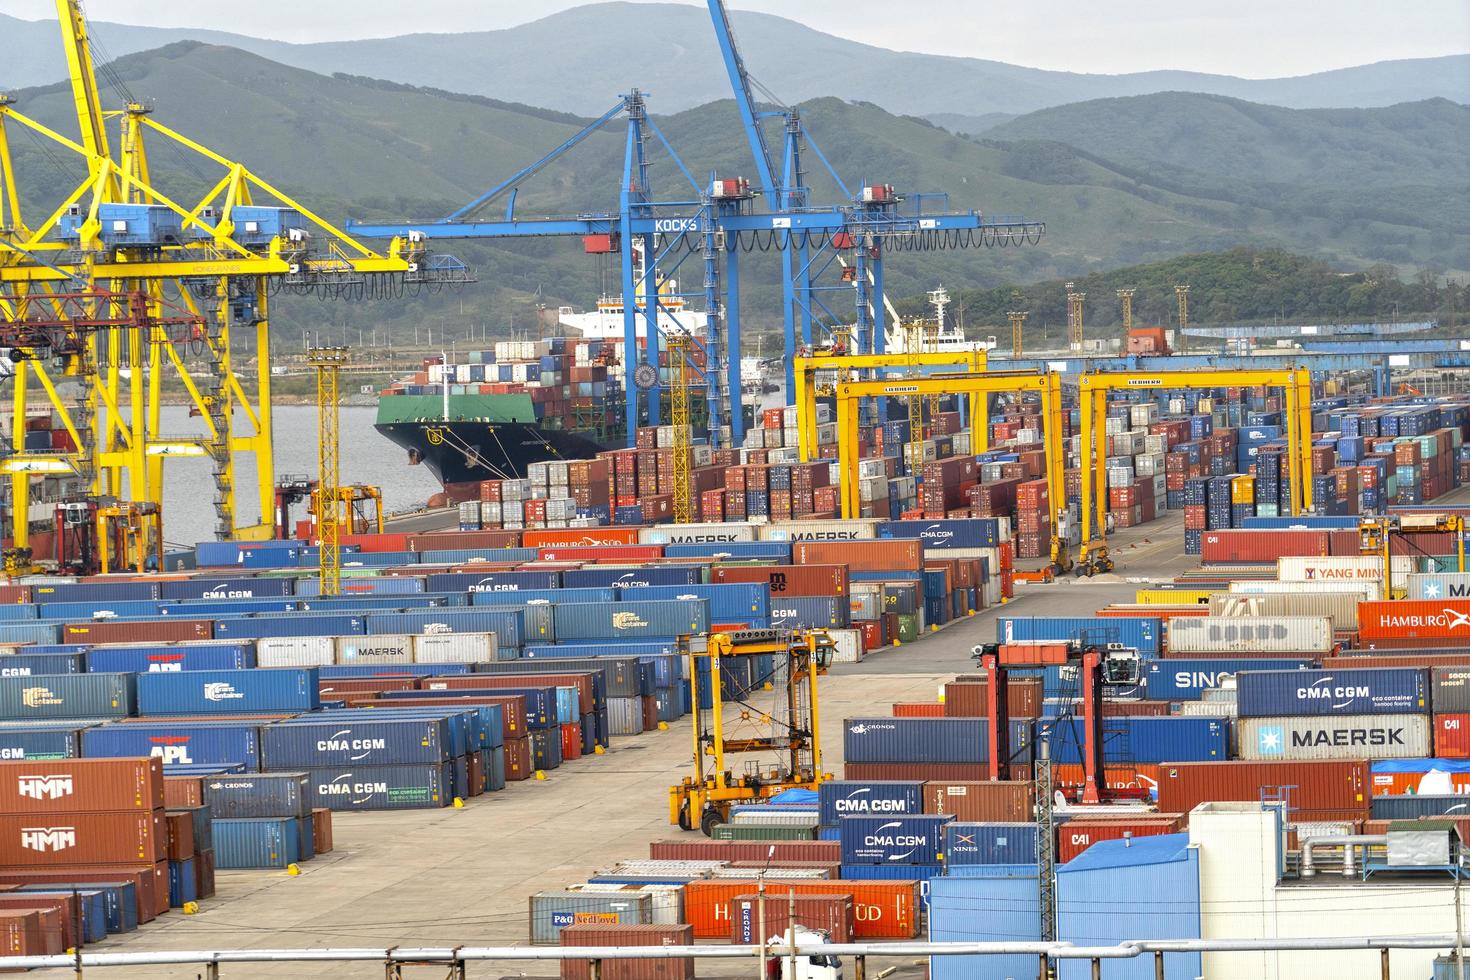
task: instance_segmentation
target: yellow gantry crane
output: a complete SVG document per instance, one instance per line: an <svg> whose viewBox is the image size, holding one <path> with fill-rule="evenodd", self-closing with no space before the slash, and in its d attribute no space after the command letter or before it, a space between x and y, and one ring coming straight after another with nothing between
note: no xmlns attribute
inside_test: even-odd
<svg viewBox="0 0 1470 980"><path fill-rule="evenodd" d="M319 472L316 496L319 546L320 592L323 596L340 594L340 541L342 498L340 479L340 370L348 358L348 351L343 347L312 348L308 353L308 363L316 370L319 446Z"/></svg>
<svg viewBox="0 0 1470 980"><path fill-rule="evenodd" d="M1066 285L1067 292L1069 333L1069 346L1075 350L1081 350L1083 343L1083 303L1086 293L1073 291L1074 284L1069 281Z"/></svg>
<svg viewBox="0 0 1470 980"><path fill-rule="evenodd" d="M673 432L673 517L675 524L687 524L691 522L692 500L691 454L692 450L689 411L688 345L691 338L682 330L675 330L666 335L671 371L671 420Z"/></svg>
<svg viewBox="0 0 1470 980"><path fill-rule="evenodd" d="M297 292L386 294L400 283L455 283L472 279L466 267L446 257L429 257L419 236L394 239L384 254L368 249L252 172L154 119L148 107L134 102L117 111L102 108L83 11L79 0L56 0L80 136L74 140L19 112L13 99L0 98L0 320L15 322L27 301L44 301L58 290L97 289L121 296L142 292L158 308L170 299L202 319L203 328L173 331L164 326L119 325L88 334L83 402L75 411L56 392L55 380L42 360L24 359L14 373L13 412L23 420L30 395L45 400L77 438L72 448L30 452L23 447L23 426L15 427L13 453L0 462L0 474L10 478L14 543L25 547L32 475L70 473L83 477L94 496L160 505L166 458L181 456L208 457L212 462L217 537L270 538L274 490L269 294L275 285ZM23 215L9 136L19 126L49 148L82 158L87 176L34 224ZM168 140L192 159L218 168L218 181L198 200L178 200L156 183L148 165L148 139ZM167 434L160 428L165 385L182 390L206 431L201 435ZM235 485L236 456L253 453L260 522L242 524L239 512L248 494ZM242 341L253 350L250 370L237 370L237 349ZM196 381L187 359L192 348L204 359L203 382ZM113 153L110 129L116 127L120 152ZM115 317L102 302L97 314Z"/></svg>
<svg viewBox="0 0 1470 980"><path fill-rule="evenodd" d="M1185 331L1189 321L1189 310L1188 299L1190 286L1186 284L1180 284L1175 286L1179 335L1178 336L1178 349L1183 350L1187 342Z"/></svg>
<svg viewBox="0 0 1470 980"><path fill-rule="evenodd" d="M1133 320L1132 301L1136 288L1128 287L1115 290L1122 303L1122 320L1125 337L1132 328Z"/></svg>
<svg viewBox="0 0 1470 980"><path fill-rule="evenodd" d="M1011 311L1006 314L1010 322L1012 333L1012 357L1017 358L1023 357L1023 327L1030 311Z"/></svg>

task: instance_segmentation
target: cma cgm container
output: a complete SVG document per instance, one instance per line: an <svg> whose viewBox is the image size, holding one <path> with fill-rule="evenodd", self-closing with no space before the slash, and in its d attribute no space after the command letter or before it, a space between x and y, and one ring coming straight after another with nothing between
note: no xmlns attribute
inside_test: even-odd
<svg viewBox="0 0 1470 980"><path fill-rule="evenodd" d="M836 826L841 817L853 815L923 814L923 783L915 781L874 781L828 780L818 786L819 825Z"/></svg>
<svg viewBox="0 0 1470 980"><path fill-rule="evenodd" d="M11 761L0 765L0 812L15 814L96 811L154 810L165 806L162 763L155 759L66 759L41 762Z"/></svg>
<svg viewBox="0 0 1470 980"><path fill-rule="evenodd" d="M1424 757L1431 754L1432 730L1429 716L1422 714L1378 714L1322 717L1283 716L1240 719L1237 724L1238 756L1243 759L1290 759L1299 760L1368 758L1375 759Z"/></svg>
<svg viewBox="0 0 1470 980"><path fill-rule="evenodd" d="M904 815L844 816L838 823L843 864L934 864L942 859L944 826L953 818L943 815L908 814Z"/></svg>
<svg viewBox="0 0 1470 980"><path fill-rule="evenodd" d="M453 780L452 764L431 764L359 766L309 769L309 774L312 807L339 810L382 810L444 807L451 801Z"/></svg>
<svg viewBox="0 0 1470 980"><path fill-rule="evenodd" d="M318 671L310 668L261 669L226 671L201 671L142 675L139 679L139 714L156 715L295 713L320 708Z"/></svg>
<svg viewBox="0 0 1470 980"><path fill-rule="evenodd" d="M563 604L554 606L555 633L558 640L564 641L675 636L705 633L709 630L709 603L702 599L680 600L659 601L626 601L613 604Z"/></svg>
<svg viewBox="0 0 1470 980"><path fill-rule="evenodd" d="M1001 520L996 518L977 519L888 521L878 528L880 538L918 538L923 544L925 549L973 549L998 547L1002 542Z"/></svg>
<svg viewBox="0 0 1470 980"><path fill-rule="evenodd" d="M1248 618L1206 616L1202 617L1173 617L1169 623L1168 650L1171 655L1212 654L1240 655L1305 654L1327 655L1333 650L1333 628L1330 620L1324 617L1289 616Z"/></svg>
<svg viewBox="0 0 1470 980"><path fill-rule="evenodd" d="M448 761L446 723L442 718L405 719L378 721L330 721L271 725L262 729L261 738L265 764L272 769L326 767L337 765L351 766L386 765L423 762L434 763Z"/></svg>
<svg viewBox="0 0 1470 980"><path fill-rule="evenodd" d="M167 581L160 584L162 598L166 600L217 599L223 600L280 597L293 595L294 580L285 577L253 578L203 578L175 581Z"/></svg>
<svg viewBox="0 0 1470 980"><path fill-rule="evenodd" d="M1247 670L1237 676L1239 717L1285 715L1344 715L1428 713L1429 709L1428 670L1421 668L1382 668L1370 669L1263 671Z"/></svg>
<svg viewBox="0 0 1470 980"><path fill-rule="evenodd" d="M1187 813L1201 802L1220 801L1258 802L1263 799L1286 799L1296 819L1309 819L1313 811L1361 811L1366 815L1372 791L1371 775L1365 752L1357 758L1343 761L1238 761L1165 764L1158 768L1158 807L1161 812Z"/></svg>
<svg viewBox="0 0 1470 980"><path fill-rule="evenodd" d="M1033 617L999 617L997 621L997 641L1001 643L1078 639L1097 643L1116 642L1127 648L1136 649L1142 657L1155 658L1161 651L1162 621L1159 617L1108 617L1105 622L1095 618Z"/></svg>
<svg viewBox="0 0 1470 980"><path fill-rule="evenodd" d="M35 728L15 729L0 727L0 760L50 760L72 758L80 755L80 731L70 726L49 727L38 724Z"/></svg>
<svg viewBox="0 0 1470 980"><path fill-rule="evenodd" d="M89 674L39 675L0 677L0 720L89 719L123 717L133 714L136 701L136 676L128 673Z"/></svg>
<svg viewBox="0 0 1470 980"><path fill-rule="evenodd" d="M1302 659L1222 658L1180 659L1171 657L1145 665L1144 678L1147 697L1152 700L1170 701L1199 700L1205 690L1219 689L1226 679L1233 679L1240 671L1273 670L1296 670L1308 665L1313 661Z"/></svg>

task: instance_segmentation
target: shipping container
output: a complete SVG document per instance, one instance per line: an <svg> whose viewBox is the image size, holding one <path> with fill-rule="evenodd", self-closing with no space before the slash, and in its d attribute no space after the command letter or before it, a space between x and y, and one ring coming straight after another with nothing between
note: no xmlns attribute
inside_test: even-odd
<svg viewBox="0 0 1470 980"><path fill-rule="evenodd" d="M1179 659L1171 658L1144 664L1145 691L1150 699L1169 701L1199 700L1205 691L1217 690L1243 670L1295 670L1309 665L1312 661L1305 659L1277 659L1255 658L1235 659L1221 658Z"/></svg>
<svg viewBox="0 0 1470 980"><path fill-rule="evenodd" d="M297 817L308 815L310 808L306 803L309 790L306 774L299 772L292 773L274 772L265 773L229 774L203 780L204 801L215 819Z"/></svg>
<svg viewBox="0 0 1470 980"><path fill-rule="evenodd" d="M1422 668L1338 669L1335 664L1331 670L1244 671L1236 676L1238 713L1241 718L1280 715L1350 715L1427 713L1429 709L1428 671Z"/></svg>
<svg viewBox="0 0 1470 980"><path fill-rule="evenodd" d="M1433 643L1448 641L1470 642L1470 599L1446 599L1437 601L1407 600L1363 602L1359 608L1359 634L1365 644L1371 640L1427 640Z"/></svg>
<svg viewBox="0 0 1470 980"><path fill-rule="evenodd" d="M270 769L382 765L413 763L441 763L449 760L447 724L443 719L394 718L381 720L329 721L270 725L262 729L261 738L265 766Z"/></svg>
<svg viewBox="0 0 1470 980"><path fill-rule="evenodd" d="M138 862L152 863L166 858L167 829L164 809L155 810L68 812L48 815L43 827L37 823L36 814L0 814L0 866L17 867L102 864Z"/></svg>
<svg viewBox="0 0 1470 980"><path fill-rule="evenodd" d="M1325 617L1290 616L1245 618L1206 616L1171 619L1168 632L1168 650L1171 655L1214 654L1234 655L1331 654L1333 647L1333 630L1331 622Z"/></svg>
<svg viewBox="0 0 1470 980"><path fill-rule="evenodd" d="M335 639L330 636L275 636L260 638L255 645L258 666L262 668L303 667L315 667L331 665L335 662Z"/></svg>
<svg viewBox="0 0 1470 980"><path fill-rule="evenodd" d="M1285 800L1293 814L1309 814L1315 811L1356 810L1366 814L1371 791L1370 772L1365 751L1358 759L1343 761L1240 761L1167 764L1159 767L1157 803L1160 811L1187 813L1201 802L1222 801L1257 802L1264 800Z"/></svg>
<svg viewBox="0 0 1470 980"><path fill-rule="evenodd" d="M157 759L69 759L40 762L12 761L0 763L0 813L19 814L52 814L79 811L102 811L153 810L165 806L162 763Z"/></svg>
<svg viewBox="0 0 1470 980"><path fill-rule="evenodd" d="M960 718L890 718L848 719L844 720L844 760L849 763L965 763L988 759L988 731L984 720Z"/></svg>
<svg viewBox="0 0 1470 980"><path fill-rule="evenodd" d="M299 831L296 819L288 818L250 818L218 819L213 822L215 864L220 870L284 868L302 860Z"/></svg>
<svg viewBox="0 0 1470 980"><path fill-rule="evenodd" d="M1470 599L1470 572L1447 572L1443 573L1422 573L1410 574L1407 578L1407 598L1413 600Z"/></svg>
<svg viewBox="0 0 1470 980"><path fill-rule="evenodd" d="M82 623L68 623L61 627L61 642L94 644L152 642L186 642L213 638L214 621L206 619L171 618L148 620L101 620Z"/></svg>
<svg viewBox="0 0 1470 980"><path fill-rule="evenodd" d="M1356 631L1358 624L1358 604L1362 597L1360 592L1336 591L1313 591L1297 593L1288 592L1259 594L1217 593L1211 595L1208 606L1210 616L1219 618L1264 617L1327 617L1335 630Z"/></svg>
<svg viewBox="0 0 1470 980"><path fill-rule="evenodd" d="M854 925L853 898L847 895L804 895L791 899L781 897L774 886L771 897L763 898L755 894L736 896L731 907L731 943L741 945L754 945L760 942L759 926L763 915L767 939L773 936L785 935L793 918L796 924L807 929L826 933L834 944L851 942Z"/></svg>
<svg viewBox="0 0 1470 980"><path fill-rule="evenodd" d="M835 894L850 896L854 904L854 940L911 939L919 935L920 913L920 886L918 880L822 880L810 881L784 880L779 887L784 892L795 892L798 896ZM756 891L757 881L753 878L746 880L717 879L689 881L685 889L685 909L696 939L723 939L731 933L732 906L736 898ZM763 850L769 842L745 842Z"/></svg>
<svg viewBox="0 0 1470 980"><path fill-rule="evenodd" d="M671 946L687 946L693 943L693 928L686 924L622 924L585 922L563 927L558 934L562 947L591 946L596 947ZM690 957L675 958L621 959L601 960L595 980L693 980L695 974L694 959ZM560 960L560 980L594 980L591 960Z"/></svg>
<svg viewBox="0 0 1470 980"><path fill-rule="evenodd" d="M0 677L0 719L22 721L53 719L94 719L124 717L135 713L137 675L125 673L40 675Z"/></svg>
<svg viewBox="0 0 1470 980"><path fill-rule="evenodd" d="M139 675L138 681L138 707L140 715L213 715L226 714L295 713L319 709L321 705L318 689L319 678L315 668L277 668L233 671L199 671Z"/></svg>
<svg viewBox="0 0 1470 980"><path fill-rule="evenodd" d="M877 864L924 865L937 863L942 859L944 826L953 819L946 815L918 814L886 814L875 816L849 815L841 817L838 823L843 864Z"/></svg>
<svg viewBox="0 0 1470 980"><path fill-rule="evenodd" d="M1053 640L1077 640L1088 643L1104 644L1114 642L1136 650L1145 658L1157 656L1161 650L1162 622L1159 617L1116 617L1101 621L1095 618L1029 617L999 617L997 621L997 642L1004 643Z"/></svg>
<svg viewBox="0 0 1470 980"><path fill-rule="evenodd" d="M152 723L125 723L104 725L83 730L81 734L81 755L92 758L157 757L167 768L182 765L205 764L243 765L249 770L259 769L259 724L243 721L239 724L200 723L196 724Z"/></svg>
<svg viewBox="0 0 1470 980"><path fill-rule="evenodd" d="M374 634L360 637L340 637L335 640L335 661L340 664L362 664L385 665L410 664L414 662L414 637L406 635Z"/></svg>
<svg viewBox="0 0 1470 980"><path fill-rule="evenodd" d="M841 817L849 815L907 815L923 813L923 783L909 781L877 781L861 782L841 780L829 780L821 783L818 788L819 824L836 827Z"/></svg>
<svg viewBox="0 0 1470 980"><path fill-rule="evenodd" d="M580 924L621 925L652 925L652 896L645 893L630 893L560 892L550 891L533 894L529 900L530 943L540 945L558 945L561 930L569 926Z"/></svg>
<svg viewBox="0 0 1470 980"><path fill-rule="evenodd" d="M923 784L923 811L932 814L946 814L961 822L1018 822L1032 819L1034 799L1034 783L1024 780L984 781L931 780Z"/></svg>
<svg viewBox="0 0 1470 980"><path fill-rule="evenodd" d="M310 795L309 807L335 810L378 810L445 807L451 802L452 764L447 764L383 765L355 767L314 767L308 770Z"/></svg>
<svg viewBox="0 0 1470 980"><path fill-rule="evenodd" d="M253 646L249 644L208 642L180 644L113 645L94 647L87 650L84 657L88 673L134 673L240 669L254 667L256 663Z"/></svg>
<svg viewBox="0 0 1470 980"><path fill-rule="evenodd" d="M496 660L498 656L498 639L495 633L460 633L443 635L420 635L413 637L413 660L419 664L478 664Z"/></svg>
<svg viewBox="0 0 1470 980"><path fill-rule="evenodd" d="M793 564L798 565L845 565L853 572L917 571L922 567L924 546L920 540L904 539L883 540L825 541L800 541L793 545Z"/></svg>
<svg viewBox="0 0 1470 980"><path fill-rule="evenodd" d="M49 760L73 758L80 754L80 730L69 726L49 727L39 722L35 728L13 728L0 725L0 760Z"/></svg>
<svg viewBox="0 0 1470 980"><path fill-rule="evenodd" d="M554 606L555 631L558 639L566 641L653 637L669 637L707 633L710 625L709 603L701 599L647 602L643 601L625 601L614 604L564 604Z"/></svg>
<svg viewBox="0 0 1470 980"><path fill-rule="evenodd" d="M768 860L774 863L793 861L828 863L838 863L841 848L837 841L792 841L767 843L750 841L715 841L698 837L687 837L678 839L651 841L649 847L649 859L663 861L710 860L736 862L759 861L763 867Z"/></svg>
<svg viewBox="0 0 1470 980"><path fill-rule="evenodd" d="M1038 855L1037 825L1033 822L952 822L944 826L945 841L943 850L945 863L950 867L966 865L1022 865L1035 863Z"/></svg>
<svg viewBox="0 0 1470 980"><path fill-rule="evenodd" d="M1290 759L1299 760L1378 758L1415 758L1429 755L1432 747L1432 730L1428 716L1415 714L1380 714L1324 717L1262 717L1242 719L1237 723L1238 754L1241 759L1254 760Z"/></svg>

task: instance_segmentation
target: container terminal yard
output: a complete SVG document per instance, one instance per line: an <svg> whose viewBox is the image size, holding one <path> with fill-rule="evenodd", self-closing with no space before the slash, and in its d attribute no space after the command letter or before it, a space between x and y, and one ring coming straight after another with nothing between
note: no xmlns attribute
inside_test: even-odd
<svg viewBox="0 0 1470 980"><path fill-rule="evenodd" d="M0 595L0 967L115 977L543 977L661 980L698 976L1011 978L1463 977L1462 846L1470 828L1470 579L1464 551L1470 504L1470 343L1411 322L1260 327L1260 337L1189 321L1190 286L1174 287L1177 329L1132 325L1133 289L1119 290L1125 332L1115 350L1085 335L1084 294L1068 285L1065 347L1027 350L1024 311L1010 312L1011 345L967 341L935 288L929 318L902 318L885 292L884 265L943 250L1036 246L1047 232L1040 219L933 209L916 190L840 180L795 110L759 103L722 1L707 4L755 174L694 180L633 88L583 131L446 218L335 224L136 102L108 102L81 3L56 2L80 136L55 133L0 96L0 348L5 349L4 574ZM444 249L470 239L571 239L620 270L596 313L560 315L567 334L427 357L378 393L379 445L368 451L341 436L344 347L316 347L318 472L277 478L271 410L270 305L279 292L413 302L412 293L476 288L476 271ZM617 208L563 219L516 215L516 191L552 161L608 125L628 136ZM741 342L741 255L758 250L780 261L784 348L770 379ZM216 540L169 545L161 495L174 456L208 460ZM342 482L343 457L367 451L430 471L443 488L421 513L385 517L380 487ZM87 163L82 185L24 214L10 142L21 130ZM219 174L197 202L154 182L144 147L166 144ZM184 389L201 428L187 437L160 429L164 387ZM666 151L691 184L672 199L649 178L653 153ZM803 182L820 165L848 197L824 205Z"/></svg>

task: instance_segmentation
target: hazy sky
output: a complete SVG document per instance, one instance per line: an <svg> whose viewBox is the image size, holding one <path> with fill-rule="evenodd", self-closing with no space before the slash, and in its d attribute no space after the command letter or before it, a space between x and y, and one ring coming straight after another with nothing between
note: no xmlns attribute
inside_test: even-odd
<svg viewBox="0 0 1470 980"><path fill-rule="evenodd" d="M1385 60L1470 52L1470 0L1024 0L1001 3L993 0L733 0L732 9L777 13L825 32L889 48L985 58L1036 67L1113 73L1163 68L1179 68L1254 77L1277 77ZM504 28L580 4L578 0L290 0L86 0L88 15L94 19L146 25L205 27L296 42ZM0 12L31 19L54 17L54 0L0 0ZM652 38L649 52L656 58L657 38Z"/></svg>

